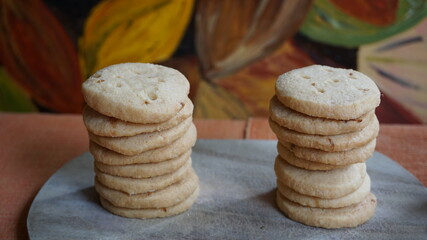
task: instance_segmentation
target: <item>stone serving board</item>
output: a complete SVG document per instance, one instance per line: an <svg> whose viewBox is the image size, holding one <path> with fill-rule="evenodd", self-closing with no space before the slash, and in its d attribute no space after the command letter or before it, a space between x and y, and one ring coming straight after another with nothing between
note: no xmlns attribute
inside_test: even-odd
<svg viewBox="0 0 427 240"><path fill-rule="evenodd" d="M93 187L93 158L88 152L66 164L48 180L33 201L27 221L29 235L31 240L68 239L325 239L427 239L427 190L416 178L395 162L376 151L371 159L367 161L367 169L372 181L372 190L378 198L378 206L375 216L368 222L358 227L334 230L310 227L290 220L279 211L275 203L276 180L273 168L276 152L276 141L248 140L198 140L192 154L193 165L200 179L200 196L190 210L180 215L168 218L143 220L122 218L106 211L99 205L98 196Z"/></svg>

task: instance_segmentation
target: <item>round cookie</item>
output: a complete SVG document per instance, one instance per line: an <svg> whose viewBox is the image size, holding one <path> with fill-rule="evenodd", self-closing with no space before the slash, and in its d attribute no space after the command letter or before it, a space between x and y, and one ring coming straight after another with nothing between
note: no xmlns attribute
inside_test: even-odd
<svg viewBox="0 0 427 240"><path fill-rule="evenodd" d="M152 163L165 161L170 159L175 158L189 150L195 144L197 137L197 132L196 128L194 124L192 124L186 133L181 137L169 144L165 146L143 152L139 154L129 156L120 154L103 147L91 141L90 142L89 149L95 160L98 162L110 165L126 165L131 164Z"/></svg>
<svg viewBox="0 0 427 240"><path fill-rule="evenodd" d="M340 120L345 120L356 119L376 108L380 102L380 92L375 82L365 75L355 70L336 68L318 65L313 65L307 67L296 69L283 74L277 79L275 87L276 94L279 100L286 106L296 111L310 116Z"/></svg>
<svg viewBox="0 0 427 240"><path fill-rule="evenodd" d="M88 131L96 135L100 136L113 137L134 136L142 133L146 133L166 130L177 125L192 115L194 107L190 99L186 99L185 104L179 112L174 116L170 119L164 122L149 124L140 124L129 122L123 121L116 118L106 116L99 113L94 110L86 105L83 111L83 119L86 127Z"/></svg>
<svg viewBox="0 0 427 240"><path fill-rule="evenodd" d="M98 71L86 80L82 85L82 92L86 102L91 108L104 115L131 122L138 123L156 123L166 121L174 116L182 107L186 101L190 86L188 81L185 76L178 71L174 69L154 64L144 63L123 63L121 64L112 65Z"/></svg>
<svg viewBox="0 0 427 240"><path fill-rule="evenodd" d="M191 161L190 157L191 153L191 149L185 153L175 158L168 160L156 163L130 164L132 165L110 165L104 164L100 162L95 161L95 168L104 173L111 175L120 177L139 178L149 178L166 174L170 173L175 171L186 163Z"/></svg>
<svg viewBox="0 0 427 240"><path fill-rule="evenodd" d="M294 131L280 126L269 118L269 123L272 130L277 136L279 140L285 142L289 142L296 145L301 147L312 148L330 152L344 151L364 146L378 135L379 129L379 124L378 120L375 115L373 120L363 129L361 131L337 135L327 136L305 134Z"/></svg>
<svg viewBox="0 0 427 240"><path fill-rule="evenodd" d="M306 148L297 146L291 143L282 141L278 143L277 147L279 152L284 148L292 152L296 157L304 159L315 162L332 165L347 165L362 162L364 162L370 158L375 150L376 142L376 137L367 144L361 147L352 149L346 151L334 152L328 152L312 148Z"/></svg>
<svg viewBox="0 0 427 240"><path fill-rule="evenodd" d="M192 124L192 117L189 117L181 123L174 127L160 132L146 133L141 134L129 137L103 137L95 135L89 132L89 136L90 140L95 142L100 145L113 151L126 155L134 155L142 153L142 152L161 147L169 144L185 134Z"/></svg>
<svg viewBox="0 0 427 240"><path fill-rule="evenodd" d="M95 180L95 189L101 196L115 206L127 208L161 208L175 205L189 197L199 185L197 176L193 169L189 173L184 176L182 180L175 183L163 189L157 191L130 195L107 187L103 185L99 182Z"/></svg>
<svg viewBox="0 0 427 240"><path fill-rule="evenodd" d="M138 218L142 219L155 218L167 217L179 214L184 212L188 210L193 204L196 200L198 196L199 192L199 187L197 187L195 191L186 199L173 206L166 207L162 208L127 208L117 207L113 205L102 197L100 197L100 201L102 206L110 212L119 216L130 218Z"/></svg>
<svg viewBox="0 0 427 240"><path fill-rule="evenodd" d="M324 135L336 135L358 131L366 127L375 115L375 111L373 110L362 116L360 118L348 120L337 120L314 117L297 112L285 106L274 96L270 102L270 116L274 122L283 127L302 133Z"/></svg>
<svg viewBox="0 0 427 240"><path fill-rule="evenodd" d="M366 175L362 184L356 191L342 197L334 199L325 199L309 196L304 195L297 192L288 187L280 181L277 181L278 189L281 194L291 201L303 206L321 208L340 208L359 203L370 193L371 187L371 183L369 175Z"/></svg>
<svg viewBox="0 0 427 240"><path fill-rule="evenodd" d="M352 192L353 192L361 186L366 175L366 163L361 163L353 164L348 166L327 171L312 171L299 168L293 166L284 161L279 158L277 158L275 162L274 169L278 180L284 183L293 190L305 195L328 199L340 198Z"/></svg>
<svg viewBox="0 0 427 240"><path fill-rule="evenodd" d="M278 147L278 149L279 155L275 158L280 158L280 160L285 161L291 165L292 165L296 167L314 171L319 170L323 171L330 170L342 167L342 166L333 165L325 164L317 162L310 161L300 158L298 158L291 152L285 148L281 148L280 151Z"/></svg>
<svg viewBox="0 0 427 240"><path fill-rule="evenodd" d="M360 203L340 208L317 208L301 206L287 199L277 190L276 201L278 206L281 211L291 219L306 225L331 229L350 227L355 227L366 222L374 215L377 203L376 196L370 192Z"/></svg>
<svg viewBox="0 0 427 240"><path fill-rule="evenodd" d="M188 175L188 173L191 169L191 159L188 162L175 171L164 175L149 178L145 178L141 179L128 177L122 177L114 176L100 172L99 170L95 169L96 175L96 180L100 182L103 185L109 188L127 193L129 195L156 191L164 188L183 179L184 176Z"/></svg>

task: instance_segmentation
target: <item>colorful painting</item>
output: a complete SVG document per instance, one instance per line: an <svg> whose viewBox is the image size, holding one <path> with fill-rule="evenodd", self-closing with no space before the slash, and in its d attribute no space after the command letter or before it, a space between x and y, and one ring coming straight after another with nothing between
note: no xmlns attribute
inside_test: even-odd
<svg viewBox="0 0 427 240"><path fill-rule="evenodd" d="M81 83L97 70L112 64L124 62L148 62L160 64L178 69L186 75L191 85L190 97L195 104L195 118L210 118L243 119L250 117L268 117L268 103L274 92L274 84L277 76L289 70L314 64L357 69L374 79L382 91L382 103L376 112L382 123L427 123L427 82L424 78L427 64L425 37L427 33L427 2L423 0L356 0L352 1L336 0L306 0L302 1L280 0L216 0L102 0L73 1L35 0L0 0L0 111L25 112L80 113L84 104L81 92Z"/></svg>

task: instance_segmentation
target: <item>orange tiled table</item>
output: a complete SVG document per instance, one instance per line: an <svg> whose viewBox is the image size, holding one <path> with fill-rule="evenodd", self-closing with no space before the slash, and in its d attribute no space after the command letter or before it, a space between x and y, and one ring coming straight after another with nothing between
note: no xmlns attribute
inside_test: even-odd
<svg viewBox="0 0 427 240"><path fill-rule="evenodd" d="M0 239L28 239L26 220L29 208L33 199L45 181L65 163L88 150L88 138L80 115L21 114L0 114ZM378 138L376 150L392 158L416 176L423 184L427 186L427 126L413 125L381 125L380 134ZM246 120L195 120L198 131L198 137L204 139L275 139L274 135L269 129L267 119L255 119Z"/></svg>

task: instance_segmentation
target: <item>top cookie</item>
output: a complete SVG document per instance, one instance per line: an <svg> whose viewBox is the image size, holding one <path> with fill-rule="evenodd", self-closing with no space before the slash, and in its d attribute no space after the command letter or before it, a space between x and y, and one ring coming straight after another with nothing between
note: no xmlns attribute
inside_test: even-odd
<svg viewBox="0 0 427 240"><path fill-rule="evenodd" d="M359 72L354 70L335 68L318 65L313 65L306 67L293 70L281 75L276 82L276 94L279 100L286 106L294 110L312 116L340 120L345 120L356 119L376 108L380 102L380 91L374 82L367 76Z"/></svg>
<svg viewBox="0 0 427 240"><path fill-rule="evenodd" d="M190 89L189 82L181 73L174 69L158 65L145 63L124 63L109 66L96 72L83 83L82 90L86 103L92 108L98 112L108 116L135 123L156 123L165 121L171 118L183 107Z"/></svg>

